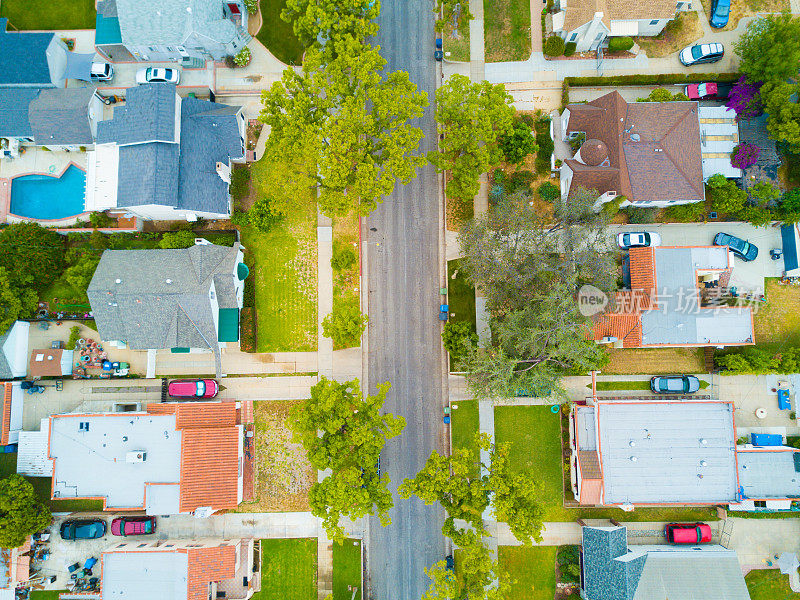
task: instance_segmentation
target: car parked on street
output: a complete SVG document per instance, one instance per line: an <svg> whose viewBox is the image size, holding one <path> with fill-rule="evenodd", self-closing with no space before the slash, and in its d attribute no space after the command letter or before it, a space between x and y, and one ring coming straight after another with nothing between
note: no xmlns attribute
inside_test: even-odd
<svg viewBox="0 0 800 600"><path fill-rule="evenodd" d="M707 43L689 46L680 51L679 58L682 64L686 66L691 66L699 64L710 63L716 62L722 59L724 55L724 46L720 43Z"/></svg>
<svg viewBox="0 0 800 600"><path fill-rule="evenodd" d="M714 237L713 244L716 246L726 246L743 260L748 262L756 259L758 255L758 248L753 244L747 241L732 235L721 232Z"/></svg>
<svg viewBox="0 0 800 600"><path fill-rule="evenodd" d="M180 81L180 70L169 68L158 68L148 67L140 69L136 72L135 79L137 84L142 84L156 82L165 82L178 84Z"/></svg>
<svg viewBox="0 0 800 600"><path fill-rule="evenodd" d="M698 83L690 84L685 87L684 92L690 100L724 100L728 98L733 86L732 84L708 82L709 83Z"/></svg>
<svg viewBox="0 0 800 600"><path fill-rule="evenodd" d="M730 0L712 0L711 15L709 21L711 26L715 28L723 28L728 24L730 9Z"/></svg>
<svg viewBox="0 0 800 600"><path fill-rule="evenodd" d="M620 248L625 249L640 247L660 246L661 242L661 238L658 233L650 232L626 232L617 234L617 242Z"/></svg>
<svg viewBox="0 0 800 600"><path fill-rule="evenodd" d="M60 527L60 535L62 539L67 540L99 539L105 535L107 530L107 525L105 521L101 519L87 519L77 520L68 520L63 522Z"/></svg>
<svg viewBox="0 0 800 600"><path fill-rule="evenodd" d="M113 78L114 72L113 67L111 64L103 62L93 62L91 66L90 75L92 81L109 81Z"/></svg>
<svg viewBox="0 0 800 600"><path fill-rule="evenodd" d="M678 375L670 376L656 376L651 379L650 388L655 393L675 394L678 393L694 393L700 389L700 381L696 376Z"/></svg>
<svg viewBox="0 0 800 600"><path fill-rule="evenodd" d="M219 387L216 381L212 379L193 379L191 380L178 380L170 382L168 386L168 395L175 397L185 397L212 398L216 396L219 390Z"/></svg>
<svg viewBox="0 0 800 600"><path fill-rule="evenodd" d="M694 544L707 543L712 540L712 532L710 526L704 523L699 522L695 523L670 523L665 526L664 531L668 543L675 544Z"/></svg>
<svg viewBox="0 0 800 600"><path fill-rule="evenodd" d="M147 535L156 533L156 518L150 516L126 517L113 518L111 525L111 534L115 536Z"/></svg>

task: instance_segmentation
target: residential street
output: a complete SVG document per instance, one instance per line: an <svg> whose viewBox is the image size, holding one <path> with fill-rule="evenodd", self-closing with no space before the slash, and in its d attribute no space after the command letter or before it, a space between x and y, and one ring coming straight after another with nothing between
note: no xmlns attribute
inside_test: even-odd
<svg viewBox="0 0 800 600"><path fill-rule="evenodd" d="M399 186L366 220L369 331L368 369L369 391L374 392L377 382L390 381L392 385L385 407L388 412L403 415L407 422L404 433L388 443L381 456L381 471L391 477L390 489L395 490L404 479L418 473L433 450L444 451L442 380L442 352L438 315L439 295L439 237L438 178L432 167L426 166L407 186ZM418 600L430 582L422 570L445 557L445 541L441 533L443 511L439 505L426 506L416 498L406 501L395 498L391 525L383 529L378 519L371 519L369 546L367 557L370 597L382 600ZM435 128L433 109L436 70L434 59L434 16L431 0L410 0L406 2L383 2L377 43L388 62L387 70L408 70L412 81L428 94L431 103L420 124L426 135L421 152L435 149Z"/></svg>

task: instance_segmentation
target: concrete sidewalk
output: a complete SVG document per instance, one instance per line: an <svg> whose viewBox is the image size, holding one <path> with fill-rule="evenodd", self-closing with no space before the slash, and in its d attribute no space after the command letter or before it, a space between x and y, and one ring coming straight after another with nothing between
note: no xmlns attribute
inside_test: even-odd
<svg viewBox="0 0 800 600"><path fill-rule="evenodd" d="M469 22L470 38L470 78L473 83L477 83L485 80L485 55L484 32L484 4L483 0L469 0L470 10L474 18Z"/></svg>
<svg viewBox="0 0 800 600"><path fill-rule="evenodd" d="M319 212L318 217L317 237L318 253L318 282L317 305L318 337L318 372L321 377L333 378L333 339L324 336L322 322L333 310L333 271L331 266L332 250L332 228L330 219Z"/></svg>
<svg viewBox="0 0 800 600"><path fill-rule="evenodd" d="M238 344L231 343L221 354L223 372L227 375L249 375L299 373L314 373L318 372L317 352L246 353L239 350ZM161 376L206 375L215 373L213 353L197 353L174 354L166 350L159 350L156 354L156 375Z"/></svg>

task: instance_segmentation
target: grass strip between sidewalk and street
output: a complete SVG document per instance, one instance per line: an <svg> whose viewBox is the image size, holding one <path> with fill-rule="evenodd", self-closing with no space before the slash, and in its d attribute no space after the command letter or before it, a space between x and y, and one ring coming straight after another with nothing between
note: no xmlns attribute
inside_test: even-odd
<svg viewBox="0 0 800 600"><path fill-rule="evenodd" d="M333 562L333 600L361 600L362 596L361 583L362 564L361 547L361 541L357 539L346 539L341 543L333 542L332 558Z"/></svg>

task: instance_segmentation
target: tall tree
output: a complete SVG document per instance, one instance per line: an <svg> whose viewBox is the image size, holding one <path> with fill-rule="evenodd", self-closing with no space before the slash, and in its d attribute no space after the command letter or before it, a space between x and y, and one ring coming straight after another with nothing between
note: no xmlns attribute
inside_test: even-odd
<svg viewBox="0 0 800 600"><path fill-rule="evenodd" d="M405 418L380 413L390 386L388 382L380 385L376 395L363 397L357 379L343 384L323 378L311 390L311 397L298 405L293 412L290 421L296 439L302 443L313 466L320 471L331 469L330 474L323 481L313 485L309 495L312 513L323 519L323 525L331 538L340 539L344 537L344 531L339 522L341 515L354 519L376 512L384 525L389 523L388 510L393 506L391 494L388 490L389 475L380 476L376 468L381 451L387 440L400 435L405 425Z"/></svg>
<svg viewBox="0 0 800 600"><path fill-rule="evenodd" d="M503 153L499 143L501 137L512 135L515 110L511 105L512 99L502 84L493 85L486 81L472 83L467 76L457 74L452 76L436 92L436 119L441 137L439 144L439 150L428 152L428 158L439 172L450 171L451 177L447 185L447 196L470 202L479 189L479 176L502 161Z"/></svg>
<svg viewBox="0 0 800 600"><path fill-rule="evenodd" d="M263 108L260 119L272 127L266 149L268 158L290 164L294 175L305 183L319 186L319 207L328 216L344 215L352 211L364 216L373 210L382 197L391 193L397 180L407 184L415 175L416 169L424 164L424 159L413 154L423 136L423 132L408 121L421 116L427 104L426 94L417 90L406 72L394 72L383 78L382 73L386 63L376 48L365 46L349 35L328 41L325 54L313 46L306 53L302 70L284 69L282 79L262 94ZM332 56L326 55L330 47L336 48Z"/></svg>
<svg viewBox="0 0 800 600"><path fill-rule="evenodd" d="M767 129L771 138L784 143L792 153L800 153L800 104L797 100L797 95L800 91L800 85L783 81L765 83L761 88L760 97L769 116L767 123Z"/></svg>
<svg viewBox="0 0 800 600"><path fill-rule="evenodd" d="M10 225L0 231L0 266L6 269L14 285L19 289L30 287L39 293L52 283L54 275L60 273L64 265L64 245L62 236L33 222L24 222Z"/></svg>
<svg viewBox="0 0 800 600"><path fill-rule="evenodd" d="M14 474L0 480L0 548L16 548L23 544L28 535L45 529L50 523L52 518L49 510L37 497L32 484L19 475Z"/></svg>
<svg viewBox="0 0 800 600"><path fill-rule="evenodd" d="M735 51L740 57L740 69L750 83L765 82L779 82L796 77L800 68L800 20L789 13L785 12L761 17L750 22L742 36L734 44Z"/></svg>
<svg viewBox="0 0 800 600"><path fill-rule="evenodd" d="M8 273L5 268L0 267L0 335L4 334L13 324L17 319L31 317L35 311L37 306L37 296L36 292L29 288L17 288L11 280Z"/></svg>
<svg viewBox="0 0 800 600"><path fill-rule="evenodd" d="M281 18L285 21L293 24L293 30L302 44L307 47L317 44L323 45L329 40L348 35L362 42L377 33L378 25L374 22L380 13L380 0L287 0L285 9L281 12Z"/></svg>

